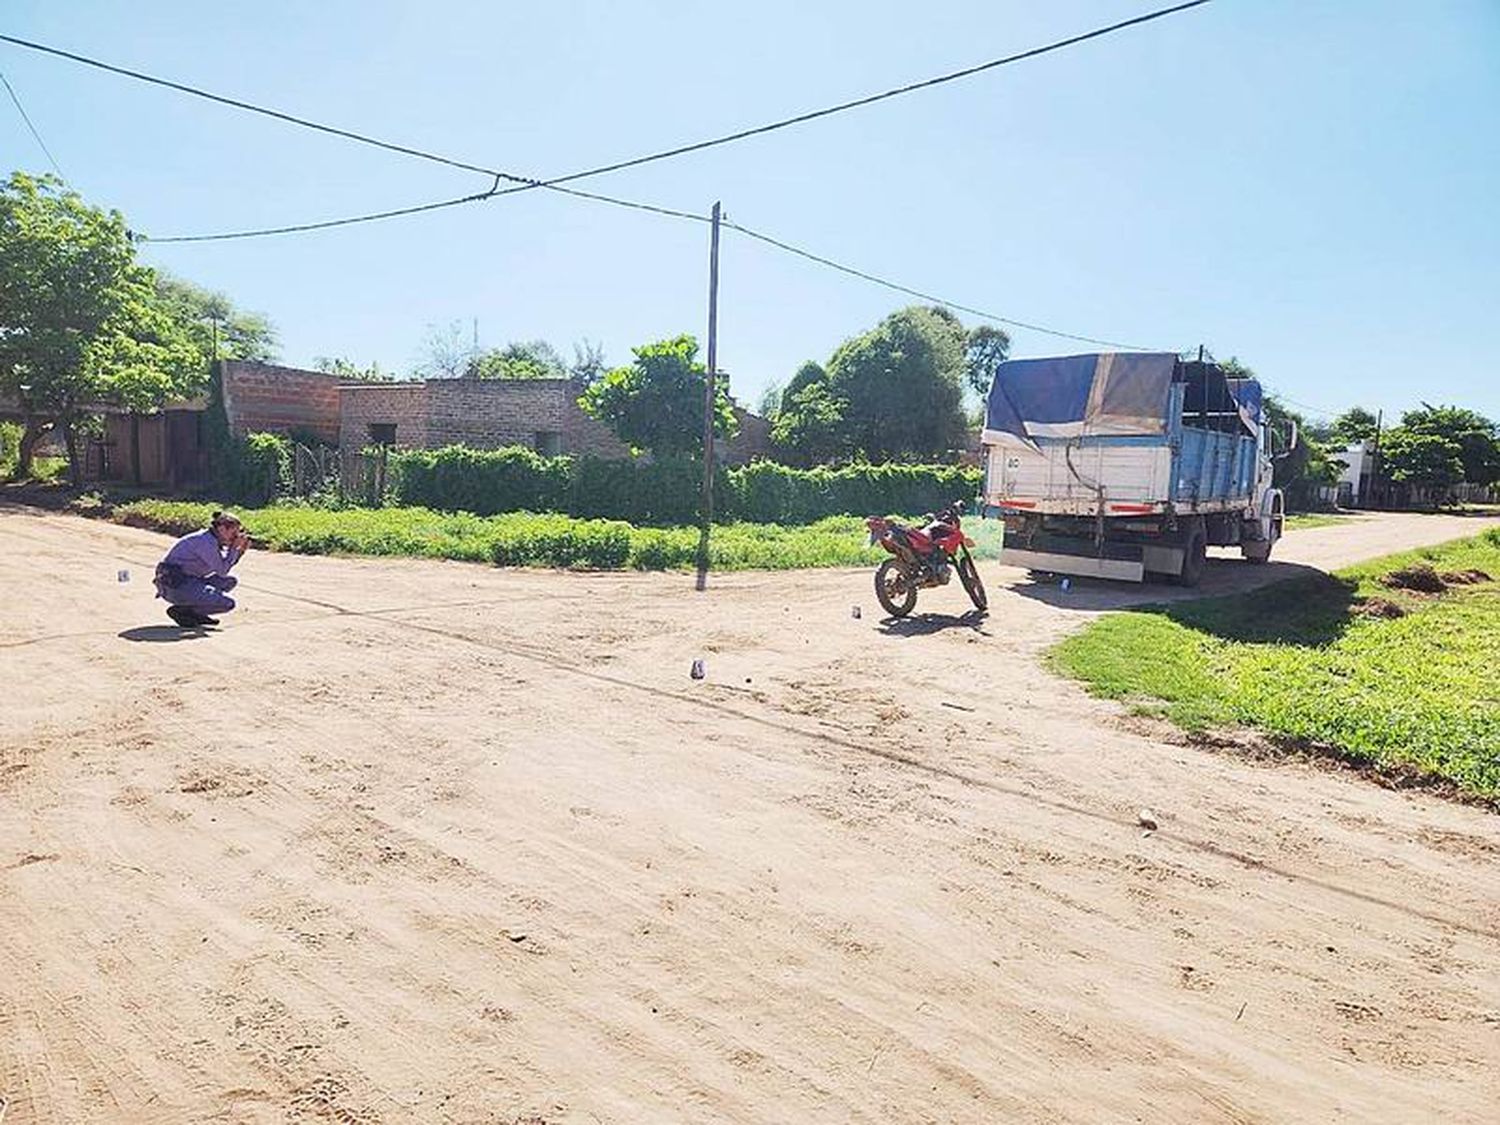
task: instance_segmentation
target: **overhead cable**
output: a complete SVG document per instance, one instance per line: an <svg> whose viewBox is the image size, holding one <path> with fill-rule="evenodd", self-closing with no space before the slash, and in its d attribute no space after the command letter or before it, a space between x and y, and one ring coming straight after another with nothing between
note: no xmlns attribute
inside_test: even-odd
<svg viewBox="0 0 1500 1125"><path fill-rule="evenodd" d="M822 265L883 287L989 320L1052 336L1125 350L1148 351L1153 349L1062 331L1037 324L1007 317L930 294L854 268L777 239L734 222L725 221L724 226L746 236Z"/></svg>
<svg viewBox="0 0 1500 1125"><path fill-rule="evenodd" d="M511 182L513 187L419 206L370 213L333 220L211 235L163 237L151 241L209 241L311 231L386 219L541 188L563 191L562 185L739 141L979 74L1003 66L1033 58L1207 4L1211 0L1190 0L1047 44L948 73L727 134L542 180L472 163L311 120L18 37L0 34L0 40L106 71L363 144ZM617 205L648 207L623 200L598 196L584 196Z"/></svg>
<svg viewBox="0 0 1500 1125"><path fill-rule="evenodd" d="M19 114L39 146L60 178L66 182L67 178L26 111L13 87L6 76L0 71L0 83L3 83Z"/></svg>

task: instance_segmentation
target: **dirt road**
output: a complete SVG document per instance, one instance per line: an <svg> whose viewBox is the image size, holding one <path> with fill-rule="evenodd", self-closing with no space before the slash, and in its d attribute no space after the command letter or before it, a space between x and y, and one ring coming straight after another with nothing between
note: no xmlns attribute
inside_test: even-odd
<svg viewBox="0 0 1500 1125"><path fill-rule="evenodd" d="M5 509L0 519L0 1082L3 1123L200 1122L1493 1122L1500 1099L1500 848L1494 816L1310 766L1264 765L1154 739L1038 666L1036 653L1097 609L1143 596L1118 589L1033 587L989 563L992 614L969 619L958 587L922 595L927 617L884 626L864 572L716 575L701 595L687 576L520 573L459 564L251 555L242 566L241 608L217 634L196 637L168 627L146 581L165 540L133 529ZM1279 557L1322 566L1480 530L1479 520L1384 517L1288 536ZM1278 570L1226 562L1212 567L1213 587L1273 578ZM1144 806L1161 820L1149 836L1136 823Z"/></svg>

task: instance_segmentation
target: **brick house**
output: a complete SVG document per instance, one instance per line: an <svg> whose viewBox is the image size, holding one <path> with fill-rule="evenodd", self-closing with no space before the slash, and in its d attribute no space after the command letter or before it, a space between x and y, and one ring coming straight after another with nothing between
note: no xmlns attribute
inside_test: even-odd
<svg viewBox="0 0 1500 1125"><path fill-rule="evenodd" d="M86 450L86 473L90 478L185 488L206 484L209 476L208 439L205 420L214 390L222 396L227 422L235 437L264 430L334 444L339 439L339 377L327 374L253 361L227 360L214 365L211 394L191 400L169 403L152 413L106 412L103 436Z"/></svg>
<svg viewBox="0 0 1500 1125"><path fill-rule="evenodd" d="M341 389L340 446L347 451L375 444L428 448L457 444L478 448L524 445L550 457L563 454L626 458L630 452L607 427L585 414L577 404L579 388L571 379L484 380L460 379L431 379L418 383L344 385Z"/></svg>
<svg viewBox="0 0 1500 1125"><path fill-rule="evenodd" d="M609 429L578 407L579 385L570 379L506 380L458 379L433 379L420 383L342 385L340 447L355 450L374 444L429 448L460 444L480 449L522 445L548 456L567 455L623 459L631 454ZM721 457L729 464L741 464L770 453L770 422L736 406L739 434L721 447Z"/></svg>
<svg viewBox="0 0 1500 1125"><path fill-rule="evenodd" d="M215 365L211 395L187 402L171 403L151 414L113 413L106 415L104 436L87 452L89 477L184 488L207 484L209 467L205 420L213 392L221 396L230 433L277 432L305 442L335 445L346 451L357 451L373 444L432 449L456 443L484 449L521 444L546 455L589 455L618 460L631 455L607 427L587 416L577 404L579 387L570 379L514 380L431 379L421 382L349 383L334 375L254 361L226 360ZM769 421L736 407L741 433L719 450L723 461L737 465L770 453Z"/></svg>

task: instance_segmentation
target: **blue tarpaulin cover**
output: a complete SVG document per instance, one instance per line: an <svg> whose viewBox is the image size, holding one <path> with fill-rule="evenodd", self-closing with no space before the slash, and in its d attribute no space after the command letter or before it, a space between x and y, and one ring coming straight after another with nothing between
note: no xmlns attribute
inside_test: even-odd
<svg viewBox="0 0 1500 1125"><path fill-rule="evenodd" d="M1256 432L1262 414L1262 386L1256 379L1250 378L1228 380L1231 391L1237 401L1241 418L1247 428L1252 434Z"/></svg>
<svg viewBox="0 0 1500 1125"><path fill-rule="evenodd" d="M988 398L983 440L986 444L1034 446L1034 439L1106 435L1166 435L1169 425L1170 389L1179 358L1173 353L1105 353L1065 357L1006 361L998 367ZM1234 390L1242 418L1253 431L1260 414L1260 386L1253 380L1235 380Z"/></svg>

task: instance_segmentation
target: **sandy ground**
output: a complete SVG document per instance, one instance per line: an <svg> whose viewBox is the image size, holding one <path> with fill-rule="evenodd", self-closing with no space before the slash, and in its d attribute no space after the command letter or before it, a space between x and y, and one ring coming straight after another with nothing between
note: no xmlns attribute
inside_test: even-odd
<svg viewBox="0 0 1500 1125"><path fill-rule="evenodd" d="M1500 847L1495 816L1316 766L1264 763L1166 742L1041 670L1037 653L1098 609L1164 593L1082 583L1066 595L986 563L993 612L974 619L958 586L923 594L914 620L882 624L865 571L715 576L701 595L687 576L520 573L459 564L251 555L242 565L241 609L213 636L169 628L146 580L166 541L147 532L13 509L0 511L0 1112L4 1125L89 1122L1494 1122L1500 1102ZM1480 520L1389 515L1288 536L1273 567L1215 562L1207 588L1222 589L1480 530ZM1149 836L1136 823L1144 806L1161 819Z"/></svg>

